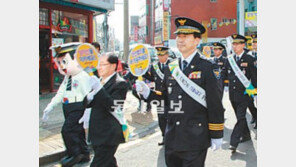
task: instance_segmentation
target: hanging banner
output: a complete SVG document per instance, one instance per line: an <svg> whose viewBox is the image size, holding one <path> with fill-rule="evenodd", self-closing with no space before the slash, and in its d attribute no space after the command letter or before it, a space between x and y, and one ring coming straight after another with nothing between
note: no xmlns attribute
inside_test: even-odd
<svg viewBox="0 0 296 167"><path fill-rule="evenodd" d="M205 32L206 33L202 34L202 43L207 43L208 35L208 25L209 25L208 21L202 21L202 24L205 28Z"/></svg>
<svg viewBox="0 0 296 167"><path fill-rule="evenodd" d="M169 12L163 12L163 41L168 41L169 39Z"/></svg>

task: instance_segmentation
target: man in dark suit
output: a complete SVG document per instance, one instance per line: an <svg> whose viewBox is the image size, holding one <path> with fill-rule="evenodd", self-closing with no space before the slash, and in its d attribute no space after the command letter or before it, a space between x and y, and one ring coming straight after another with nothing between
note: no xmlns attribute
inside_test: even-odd
<svg viewBox="0 0 296 167"><path fill-rule="evenodd" d="M157 49L158 62L154 63L150 68L149 72L146 73L143 77L149 80L150 81L155 82L155 90L158 91L162 90L163 81L164 77L164 67L168 65L170 63L168 50L170 49L167 47L161 46L155 47L156 51ZM167 114L168 113L161 111L159 113L158 111L158 116L159 126L162 133L163 138L164 137L166 127L167 119L166 120ZM163 145L164 143L164 139L162 140L163 141L157 144L159 145ZM151 103L150 100L149 103Z"/></svg>
<svg viewBox="0 0 296 167"><path fill-rule="evenodd" d="M126 94L128 90L128 86L125 80L118 75L116 71L118 60L117 56L113 54L104 54L100 57L100 61L98 71L100 79L93 75L91 78L92 91L85 97L83 102L85 106L92 108L90 117L89 126L89 137L94 150L95 155L91 163L91 167L116 167L117 163L114 155L120 143L125 142L124 138L121 124L114 116L111 112L115 113L114 109L118 107L122 108L123 103L126 97Z"/></svg>
<svg viewBox="0 0 296 167"><path fill-rule="evenodd" d="M196 48L200 41L201 35L205 32L205 28L198 22L189 18L180 17L175 20L177 30L174 34L178 34L176 40L178 48L182 55L182 57L171 62L164 70L164 81L162 85L162 90L158 91L151 91L146 84L137 80L136 87L138 92L143 94L144 98L150 99L165 100L164 110L168 112L167 123L165 133L165 160L168 167L203 167L205 162L207 151L210 146L215 150L220 148L222 144L223 131L224 127L224 111L220 97L217 80L213 71L213 64L201 56L199 52Z"/></svg>
<svg viewBox="0 0 296 167"><path fill-rule="evenodd" d="M251 140L250 132L246 120L246 111L251 97L246 93L246 88L243 83L241 79L236 76L238 76L235 72L229 61L227 61L225 66L227 73L227 77L229 81L229 97L237 119L237 123L235 125L233 131L231 135L230 145L229 149L234 153L240 142L244 142L250 140ZM233 40L232 45L234 51L233 56L235 62L242 73L247 79L247 80L251 80L251 84L252 84L254 88L257 88L257 70L255 66L256 62L255 58L249 55L244 51L245 43L248 40L244 36L237 34L232 35ZM241 76L243 75L238 75Z"/></svg>

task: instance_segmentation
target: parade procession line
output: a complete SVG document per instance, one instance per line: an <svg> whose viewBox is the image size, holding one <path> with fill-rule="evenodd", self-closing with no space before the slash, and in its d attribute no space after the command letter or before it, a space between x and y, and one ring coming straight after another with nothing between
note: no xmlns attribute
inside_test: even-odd
<svg viewBox="0 0 296 167"><path fill-rule="evenodd" d="M41 122L42 113L44 109L54 95L53 93L44 94L39 96L39 166L48 164L54 162L58 161L65 156L65 148L60 131L63 124L64 119L63 117L61 105L55 108L50 115L49 121L45 124ZM124 109L125 117L127 121L129 126L130 136L130 141L145 137L146 136L156 132L158 127L156 107L152 106L152 112L145 112L145 106L142 106L142 111L140 112L137 111L138 101L129 91L124 105Z"/></svg>

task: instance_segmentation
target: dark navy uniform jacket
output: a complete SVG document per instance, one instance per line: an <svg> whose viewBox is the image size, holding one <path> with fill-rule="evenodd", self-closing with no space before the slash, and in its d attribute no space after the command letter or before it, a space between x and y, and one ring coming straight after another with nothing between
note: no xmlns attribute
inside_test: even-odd
<svg viewBox="0 0 296 167"><path fill-rule="evenodd" d="M223 138L224 111L220 97L218 87L218 83L213 71L213 64L196 53L196 54L188 66L183 72L187 77L193 72L200 72L200 77L190 79L195 83L204 89L206 94L207 109L202 105L189 96L188 94L184 92L177 82L172 76L168 66L165 67L164 72L164 81L162 85L162 94L156 91L151 91L147 99L152 99L165 100L165 110L169 112L165 134L165 146L176 151L180 151L201 150L210 147L211 138ZM181 110L185 113L172 113L176 107L170 105L174 103L178 103L180 100L182 103ZM181 65L181 59L179 58L179 65Z"/></svg>
<svg viewBox="0 0 296 167"><path fill-rule="evenodd" d="M227 59L225 68L226 70L226 76L229 81L229 92L230 100L232 101L239 102L248 100L248 95L243 93L246 91L244 86L235 74L230 65ZM241 58L236 62L239 67L248 79L251 80L252 85L256 88L257 88L257 73L256 62L255 58L245 52L244 52Z"/></svg>

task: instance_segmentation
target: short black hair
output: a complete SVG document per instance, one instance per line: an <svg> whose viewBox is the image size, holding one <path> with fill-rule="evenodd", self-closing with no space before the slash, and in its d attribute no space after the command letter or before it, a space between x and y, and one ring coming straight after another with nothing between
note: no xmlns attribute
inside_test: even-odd
<svg viewBox="0 0 296 167"><path fill-rule="evenodd" d="M99 50L101 50L100 45L98 42L92 42L92 44L95 48L99 48Z"/></svg>
<svg viewBox="0 0 296 167"><path fill-rule="evenodd" d="M107 56L108 56L107 61L111 64L116 64L115 72L116 70L117 72L118 62L118 57L113 53L108 53Z"/></svg>

